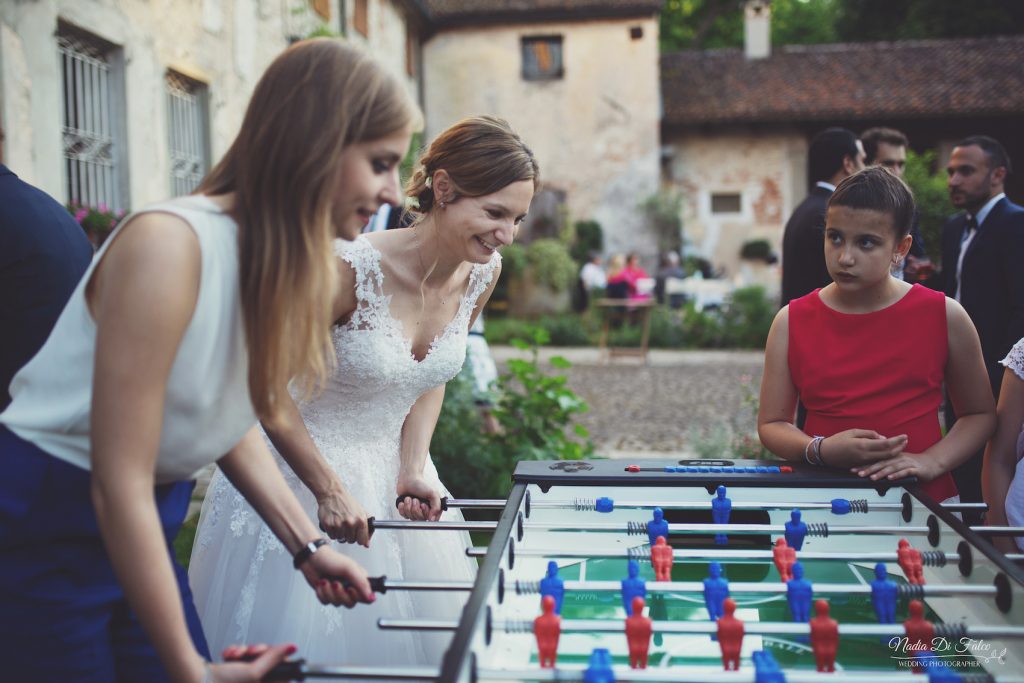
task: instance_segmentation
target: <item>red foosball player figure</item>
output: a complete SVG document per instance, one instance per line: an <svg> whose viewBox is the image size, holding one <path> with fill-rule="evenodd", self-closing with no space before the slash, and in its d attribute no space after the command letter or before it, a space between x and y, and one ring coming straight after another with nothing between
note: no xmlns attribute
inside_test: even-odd
<svg viewBox="0 0 1024 683"><path fill-rule="evenodd" d="M739 670L740 654L745 630L743 622L734 616L736 604L732 598L726 598L723 603L723 615L717 619L717 637L721 647L723 666L725 670Z"/></svg>
<svg viewBox="0 0 1024 683"><path fill-rule="evenodd" d="M926 655L930 652L934 636L934 627L932 623L924 619L924 607L922 602L918 600L911 600L908 605L909 617L904 623L905 632L908 644L908 649L916 655ZM912 668L918 672L921 667L915 661Z"/></svg>
<svg viewBox="0 0 1024 683"><path fill-rule="evenodd" d="M783 583L787 582L793 578L792 573L792 567L796 560L796 550L789 546L784 538L778 538L773 549L773 560L781 579Z"/></svg>
<svg viewBox="0 0 1024 683"><path fill-rule="evenodd" d="M898 562L910 584L924 585L923 570L922 560L920 551L912 547L907 539L899 539L897 555Z"/></svg>
<svg viewBox="0 0 1024 683"><path fill-rule="evenodd" d="M829 617L829 604L825 599L820 599L815 602L816 617L810 620L810 638L818 672L834 672L839 638L838 625L837 621Z"/></svg>
<svg viewBox="0 0 1024 683"><path fill-rule="evenodd" d="M651 560L655 573L656 581L671 581L671 575L674 559L673 549L668 545L664 536L659 536L656 541L655 545L651 548Z"/></svg>
<svg viewBox="0 0 1024 683"><path fill-rule="evenodd" d="M549 595L542 598L542 607L543 613L534 620L534 633L537 641L540 664L541 668L554 668L557 652L557 648L560 635L560 616L554 613L555 603L555 598Z"/></svg>
<svg viewBox="0 0 1024 683"><path fill-rule="evenodd" d="M625 619L625 629L628 646L630 667L636 669L645 669L647 665L648 655L651 637L653 630L652 619L643 615L645 604L644 598L634 597L632 604L632 615Z"/></svg>

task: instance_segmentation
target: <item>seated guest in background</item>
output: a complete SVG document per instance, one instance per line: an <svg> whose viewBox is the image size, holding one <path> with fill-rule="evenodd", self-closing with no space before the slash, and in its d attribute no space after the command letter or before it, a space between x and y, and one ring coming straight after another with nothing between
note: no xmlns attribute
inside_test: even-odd
<svg viewBox="0 0 1024 683"><path fill-rule="evenodd" d="M656 298L659 303L664 303L665 287L666 280L670 278L685 279L686 274L680 264L679 254L675 251L668 251L663 255L662 264L656 275L656 282L654 292ZM675 308L675 301L673 305Z"/></svg>
<svg viewBox="0 0 1024 683"><path fill-rule="evenodd" d="M590 253L588 262L583 265L578 278L579 294L579 306L578 310L583 311L588 308L590 296L593 290L604 290L607 284L607 278L602 265L602 255L596 251Z"/></svg>
<svg viewBox="0 0 1024 683"><path fill-rule="evenodd" d="M861 139L865 153L865 165L878 165L886 168L902 179L906 168L906 155L909 144L905 135L900 131L889 128L875 127L862 132ZM893 276L911 282L923 281L932 275L935 269L925 250L919 226L919 214L915 212L910 233L913 241L906 258L893 268Z"/></svg>
<svg viewBox="0 0 1024 683"><path fill-rule="evenodd" d="M608 263L607 276L606 293L609 298L626 298L631 296L631 292L632 286L626 273L626 260L624 256L620 254L614 254L609 259Z"/></svg>
<svg viewBox="0 0 1024 683"><path fill-rule="evenodd" d="M997 408L997 429L985 451L982 476L983 499L988 505L984 523L996 526L1024 526L1024 430L1024 339L1020 339L1001 362L1005 367ZM1016 537L1016 548L1013 539L1007 538L992 538L993 542L1005 552L1024 552L1024 537Z"/></svg>
<svg viewBox="0 0 1024 683"><path fill-rule="evenodd" d="M889 269L910 250L909 230L915 208L911 190L891 172L870 167L842 181L828 200L823 253L833 283L790 302L778 312L767 339L757 430L764 446L784 459L849 469L857 475L875 480L917 476L924 491L936 501L958 500L958 491L950 472L985 444L995 427L995 410L977 333L962 305L942 293L892 278ZM944 380L960 418L943 437L938 418ZM806 408L806 421L801 429L792 423L798 396Z"/></svg>
<svg viewBox="0 0 1024 683"><path fill-rule="evenodd" d="M623 271L626 279L630 284L630 296L638 296L640 293L638 289L638 281L642 279L646 279L650 277L640 264L639 256L635 253L631 253L627 255L625 271Z"/></svg>
<svg viewBox="0 0 1024 683"><path fill-rule="evenodd" d="M93 249L82 228L61 204L42 191L24 182L4 165L0 164L0 331L0 412L10 403L9 384L15 373L33 357L46 339L92 257Z"/></svg>

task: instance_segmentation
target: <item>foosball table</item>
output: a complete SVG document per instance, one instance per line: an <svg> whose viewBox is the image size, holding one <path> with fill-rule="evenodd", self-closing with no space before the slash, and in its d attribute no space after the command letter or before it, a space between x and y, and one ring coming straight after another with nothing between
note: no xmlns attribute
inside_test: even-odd
<svg viewBox="0 0 1024 683"><path fill-rule="evenodd" d="M994 534L1017 534L1020 529L965 526L957 516L970 505L940 506L921 494L913 482L875 482L838 471L772 461L532 461L519 463L498 522L449 523L452 529L494 529L490 546L466 551L484 558L459 622L381 619L381 629L453 630L452 642L439 668L350 672L338 667L301 665L296 678L332 677L472 683L487 680L526 681L837 682L889 683L923 681L1024 682L1024 576L1017 556L1001 555L986 538ZM470 589L436 582L389 582L376 579L377 590ZM378 529L444 528L445 523L377 522ZM453 507L487 507L487 501L447 501Z"/></svg>

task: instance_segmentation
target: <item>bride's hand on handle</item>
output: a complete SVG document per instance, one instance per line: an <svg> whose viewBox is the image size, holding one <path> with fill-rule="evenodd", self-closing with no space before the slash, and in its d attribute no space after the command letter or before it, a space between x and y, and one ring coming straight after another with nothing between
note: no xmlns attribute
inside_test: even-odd
<svg viewBox="0 0 1024 683"><path fill-rule="evenodd" d="M343 487L317 496L319 527L330 537L343 543L357 543L365 547L369 547L370 533L366 513L358 501Z"/></svg>
<svg viewBox="0 0 1024 683"><path fill-rule="evenodd" d="M359 603L371 603L375 601L375 595L370 585L366 571L355 561L327 547L322 547L299 566L302 573L322 604L330 604L350 608Z"/></svg>
<svg viewBox="0 0 1024 683"><path fill-rule="evenodd" d="M396 486L396 492L400 499L397 506L399 514L404 518L416 521L439 521L442 512L440 492L421 476L407 476L400 478Z"/></svg>
<svg viewBox="0 0 1024 683"><path fill-rule="evenodd" d="M295 645L234 645L226 648L223 652L224 664L209 664L210 679L216 683L258 683L276 666L284 662L287 657L295 653L297 649Z"/></svg>

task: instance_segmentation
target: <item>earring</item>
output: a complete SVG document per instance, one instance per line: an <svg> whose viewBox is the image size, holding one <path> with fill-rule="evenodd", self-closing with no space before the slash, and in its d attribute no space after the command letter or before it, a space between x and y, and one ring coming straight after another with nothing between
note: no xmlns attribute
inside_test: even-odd
<svg viewBox="0 0 1024 683"><path fill-rule="evenodd" d="M898 265L902 259L902 257L898 254L897 254L893 256L892 261L893 265Z"/></svg>
<svg viewBox="0 0 1024 683"><path fill-rule="evenodd" d="M446 207L446 201L442 200L439 201L439 206L441 209L445 209Z"/></svg>

